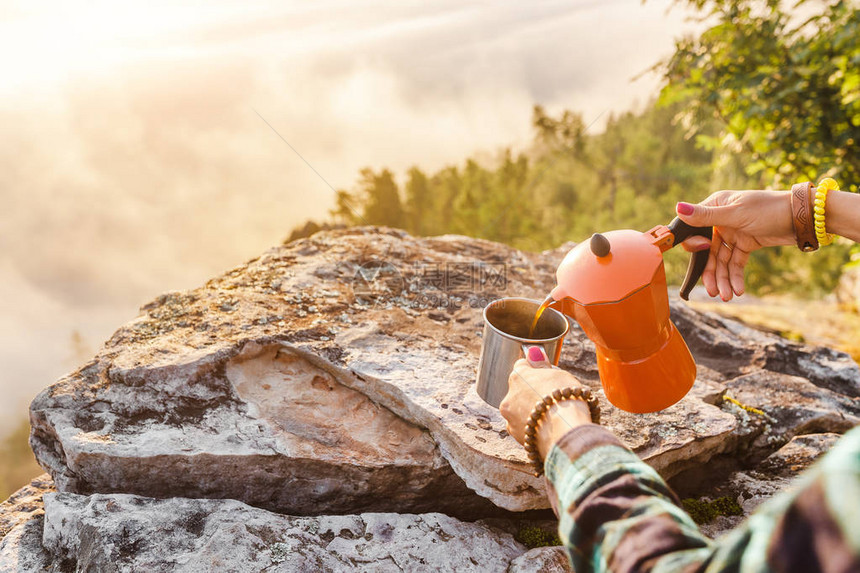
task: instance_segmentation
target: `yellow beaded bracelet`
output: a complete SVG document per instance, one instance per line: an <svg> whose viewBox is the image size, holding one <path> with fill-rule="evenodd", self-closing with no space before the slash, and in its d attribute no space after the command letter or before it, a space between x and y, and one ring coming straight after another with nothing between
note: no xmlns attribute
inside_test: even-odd
<svg viewBox="0 0 860 573"><path fill-rule="evenodd" d="M826 232L825 219L825 206L828 191L835 190L839 190L839 185L833 178L824 178L818 184L815 189L814 210L814 227L816 236L820 246L826 246L833 242L835 235Z"/></svg>

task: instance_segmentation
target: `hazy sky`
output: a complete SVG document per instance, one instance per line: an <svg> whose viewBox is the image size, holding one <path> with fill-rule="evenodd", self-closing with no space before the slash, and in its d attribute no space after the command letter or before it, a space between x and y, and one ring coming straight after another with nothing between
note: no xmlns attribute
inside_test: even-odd
<svg viewBox="0 0 860 573"><path fill-rule="evenodd" d="M430 171L477 153L488 156L504 145L520 149L529 141L531 105L541 103L551 111L579 109L590 122L606 111L628 109L656 94L658 77L632 78L672 52L673 39L694 26L666 0L606 0L507 2L374 2L330 0L311 2L203 2L101 1L81 3L0 0L0 298L0 362L0 429L19 416L34 394L91 355L116 328L136 315L138 307L163 291L191 288L279 242L303 219L324 217L334 193L263 121L269 122L334 188L352 187L360 167L390 167L399 175L414 164Z"/></svg>

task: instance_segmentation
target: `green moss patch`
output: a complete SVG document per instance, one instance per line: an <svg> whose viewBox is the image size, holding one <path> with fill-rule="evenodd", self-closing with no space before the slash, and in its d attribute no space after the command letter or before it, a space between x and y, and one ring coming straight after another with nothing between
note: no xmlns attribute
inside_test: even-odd
<svg viewBox="0 0 860 573"><path fill-rule="evenodd" d="M684 509L698 525L708 523L718 516L738 516L743 515L743 510L736 500L727 496L723 496L710 501L703 499L700 500L689 498L682 500L682 505Z"/></svg>
<svg viewBox="0 0 860 573"><path fill-rule="evenodd" d="M515 535L515 539L530 549L547 546L555 546L562 545L560 538L556 532L549 532L537 526L527 526L521 528Z"/></svg>

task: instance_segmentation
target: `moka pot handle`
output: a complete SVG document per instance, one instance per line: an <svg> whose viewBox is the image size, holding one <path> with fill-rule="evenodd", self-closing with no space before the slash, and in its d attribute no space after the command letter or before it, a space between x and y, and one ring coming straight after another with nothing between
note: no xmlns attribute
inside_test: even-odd
<svg viewBox="0 0 860 573"><path fill-rule="evenodd" d="M681 298L686 301L689 300L690 293L702 275L710 255L710 248L690 254L691 256L686 273L679 293ZM713 237L713 227L696 227L689 225L676 217L667 227L673 236L672 247L676 246L688 238L694 236L702 236L711 240Z"/></svg>

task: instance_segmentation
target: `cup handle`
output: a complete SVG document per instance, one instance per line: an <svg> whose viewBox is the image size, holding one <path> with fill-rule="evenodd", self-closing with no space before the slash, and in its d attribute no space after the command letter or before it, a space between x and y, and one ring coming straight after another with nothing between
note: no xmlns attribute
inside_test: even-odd
<svg viewBox="0 0 860 573"><path fill-rule="evenodd" d="M549 353L544 345L540 344L529 344L523 343L521 347L525 358L528 359L529 348L536 347L543 349L544 353L548 358L550 365L550 367L554 368L558 367L553 363L553 359L549 358Z"/></svg>

